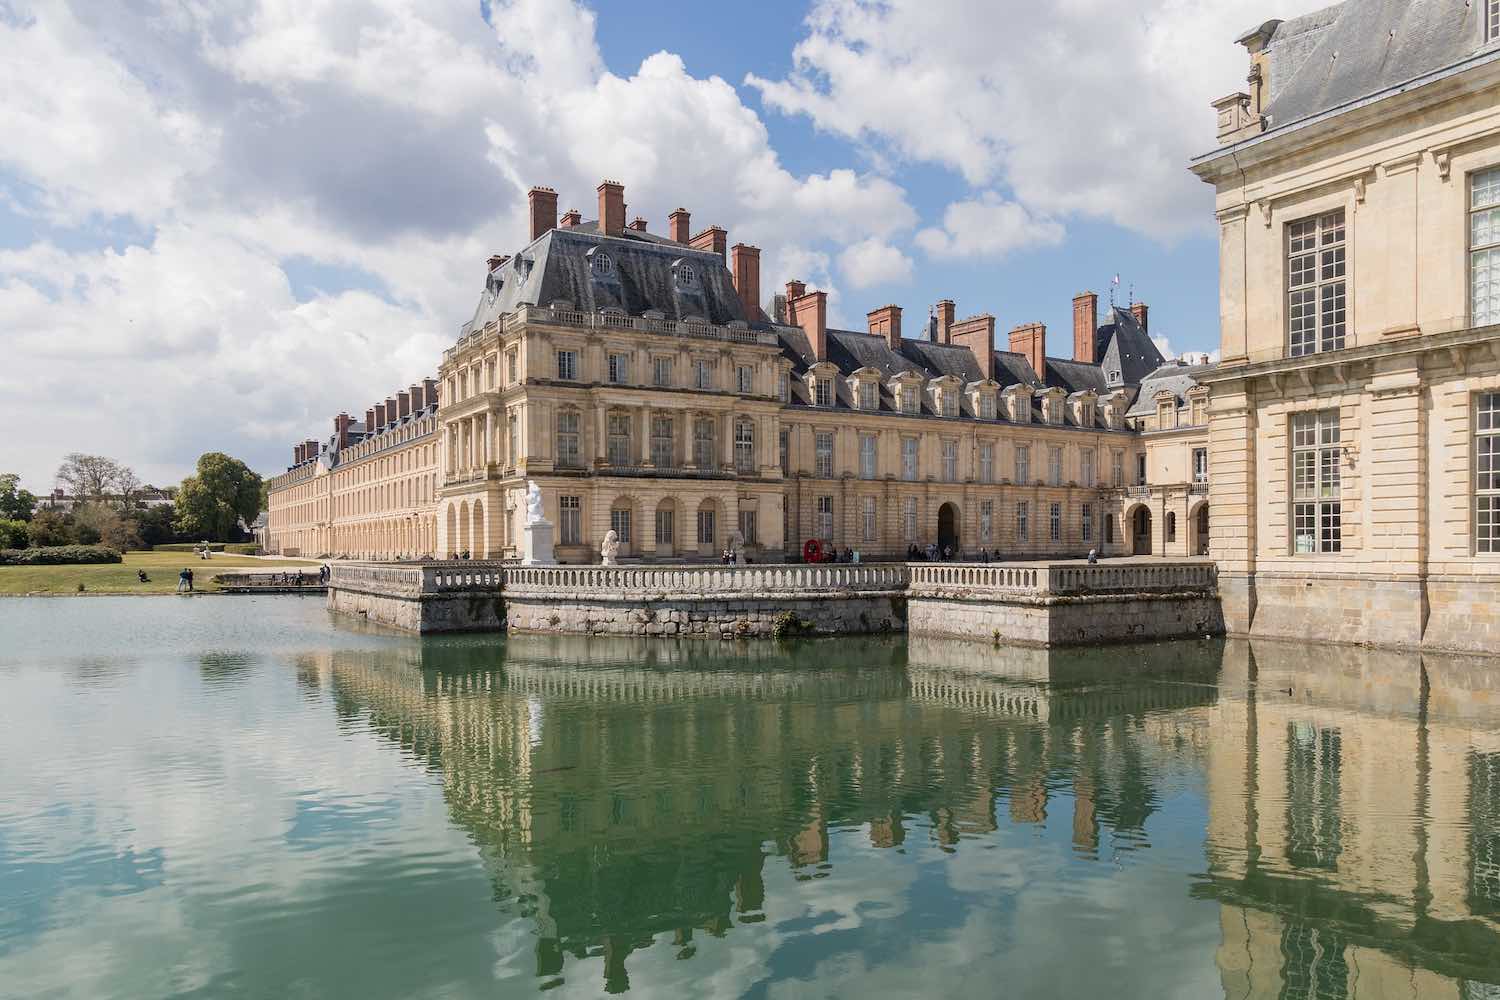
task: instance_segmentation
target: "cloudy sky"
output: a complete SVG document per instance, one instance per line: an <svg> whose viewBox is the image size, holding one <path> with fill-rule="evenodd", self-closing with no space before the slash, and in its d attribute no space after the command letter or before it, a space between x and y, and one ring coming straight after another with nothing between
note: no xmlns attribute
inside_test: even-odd
<svg viewBox="0 0 1500 1000"><path fill-rule="evenodd" d="M659 231L677 204L765 250L763 288L797 277L830 291L835 321L858 327L869 308L896 301L917 326L938 297L955 298L960 316L992 311L1001 329L1040 319L1052 329L1050 351L1068 352L1072 294L1087 287L1105 294L1114 273L1152 307L1152 328L1178 352L1217 346L1216 268L1210 192L1184 169L1189 156L1213 146L1212 99L1241 87L1247 61L1231 40L1253 22L1318 6L1299 0L1260 12L1234 0L1056 0L825 0L728 5L676 0L0 0L0 391L12 404L11 432L0 439L0 471L18 471L33 490L49 489L61 454L78 449L111 455L160 484L179 480L202 450L227 450L268 474L285 467L293 440L325 435L337 410L357 411L436 368L439 353L474 306L487 254L523 244L525 189L545 183L592 219L600 178L623 181L630 209Z"/></svg>

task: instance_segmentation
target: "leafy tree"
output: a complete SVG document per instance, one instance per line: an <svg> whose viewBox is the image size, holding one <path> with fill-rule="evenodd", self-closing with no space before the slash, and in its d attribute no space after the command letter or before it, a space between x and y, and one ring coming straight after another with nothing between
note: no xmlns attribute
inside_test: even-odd
<svg viewBox="0 0 1500 1000"><path fill-rule="evenodd" d="M66 492L82 503L101 503L121 497L128 506L131 494L139 487L139 482L132 470L110 458L80 453L70 453L65 458L57 473L57 480Z"/></svg>
<svg viewBox="0 0 1500 1000"><path fill-rule="evenodd" d="M176 514L175 526L179 532L192 537L220 541L234 540L237 520L253 521L259 510L261 477L239 460L218 452L200 455L195 473L184 480L175 500Z"/></svg>
<svg viewBox="0 0 1500 1000"><path fill-rule="evenodd" d="M80 505L73 513L73 535L77 544L102 544L122 552L141 547L141 540L133 521L111 507L101 504Z"/></svg>
<svg viewBox="0 0 1500 1000"><path fill-rule="evenodd" d="M29 544L28 524L25 520L0 518L0 549L25 549Z"/></svg>
<svg viewBox="0 0 1500 1000"><path fill-rule="evenodd" d="M175 507L166 505L160 505L149 507L143 507L130 512L129 516L144 547L150 547L179 540L174 525Z"/></svg>
<svg viewBox="0 0 1500 1000"><path fill-rule="evenodd" d="M27 521L32 518L38 501L36 496L19 486L19 476L14 473L0 474L0 519Z"/></svg>
<svg viewBox="0 0 1500 1000"><path fill-rule="evenodd" d="M71 526L67 517L56 511L44 509L37 512L28 525L28 530L31 546L40 547L66 545L72 542Z"/></svg>

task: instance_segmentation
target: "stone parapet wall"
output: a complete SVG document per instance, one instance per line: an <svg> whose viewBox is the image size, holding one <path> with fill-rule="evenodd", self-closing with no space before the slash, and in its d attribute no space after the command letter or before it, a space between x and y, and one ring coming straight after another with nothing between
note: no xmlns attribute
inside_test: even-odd
<svg viewBox="0 0 1500 1000"><path fill-rule="evenodd" d="M513 633L552 633L596 635L731 638L760 638L891 633L906 631L906 599L902 595L851 593L797 599L778 594L747 594L740 600L671 598L664 600L613 600L506 598L506 629Z"/></svg>
<svg viewBox="0 0 1500 1000"><path fill-rule="evenodd" d="M1224 633L1223 617L1217 597L1210 594L1150 595L1145 594L1063 599L1051 602L1011 603L989 601L914 597L911 601L908 627L912 635L967 639L1034 646L1053 647L1137 640L1214 636Z"/></svg>

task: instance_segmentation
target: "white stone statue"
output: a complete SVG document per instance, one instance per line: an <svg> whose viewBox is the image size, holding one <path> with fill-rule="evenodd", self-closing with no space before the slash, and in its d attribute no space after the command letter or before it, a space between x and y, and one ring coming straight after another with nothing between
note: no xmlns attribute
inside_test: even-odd
<svg viewBox="0 0 1500 1000"><path fill-rule="evenodd" d="M601 546L601 556L602 564L606 566L613 566L618 565L619 536L614 529L610 529L607 533Z"/></svg>
<svg viewBox="0 0 1500 1000"><path fill-rule="evenodd" d="M528 480L527 491L527 519L529 524L535 524L544 521L542 494L538 485L533 480Z"/></svg>

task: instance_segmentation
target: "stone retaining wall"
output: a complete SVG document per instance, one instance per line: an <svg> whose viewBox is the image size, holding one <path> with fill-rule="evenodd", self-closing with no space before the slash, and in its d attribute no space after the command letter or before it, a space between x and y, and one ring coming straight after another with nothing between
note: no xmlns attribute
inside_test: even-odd
<svg viewBox="0 0 1500 1000"><path fill-rule="evenodd" d="M909 630L912 634L1048 647L1123 641L1223 635L1224 625L1217 598L1210 594L1188 595L1134 594L1056 600L1051 602L1017 603L951 598L913 598L910 602Z"/></svg>
<svg viewBox="0 0 1500 1000"><path fill-rule="evenodd" d="M690 636L720 638L770 638L776 636L869 634L905 631L907 626L905 596L885 594L836 594L798 599L772 594L747 594L736 600L693 600L680 597L664 600L567 600L506 597L506 630L515 633L567 633L634 636Z"/></svg>

